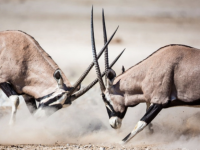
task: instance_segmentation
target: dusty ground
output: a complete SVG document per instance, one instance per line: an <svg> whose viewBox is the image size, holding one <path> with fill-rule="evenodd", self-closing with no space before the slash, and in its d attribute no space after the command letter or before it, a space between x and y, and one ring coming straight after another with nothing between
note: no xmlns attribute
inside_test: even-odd
<svg viewBox="0 0 200 150"><path fill-rule="evenodd" d="M51 149L60 150L79 150L84 149L82 150L86 149L101 150L157 150L161 148L156 148L156 146L146 145L135 146L133 149L133 147L129 147L113 146L104 146L88 144L87 145L79 144L67 144L63 145L63 144L46 145L38 144L40 145L32 144L27 144L25 145L11 145L7 146L7 145L0 146L0 147L2 150L7 149L13 150L20 149L33 150L31 149L40 150L53 150Z"/></svg>
<svg viewBox="0 0 200 150"><path fill-rule="evenodd" d="M137 63L162 46L175 43L189 45L195 47L200 48L200 2L197 0L178 0L174 1L156 0L141 1L133 0L98 1L88 0L55 0L0 0L0 31L7 30L21 30L33 36L50 55L65 73L69 80L73 84L90 63L92 60L90 36L90 16L91 6L94 5L94 17L95 33L97 50L100 50L103 44L102 26L101 19L101 9L104 7L108 34L109 37L119 24L120 27L115 37L109 47L109 56L111 61L122 49L127 49L114 68L118 74L121 73L121 66L124 65L126 69ZM35 121L29 113L22 100L17 115L17 122L15 126L11 128L7 126L9 119L9 108L1 108L0 112L0 149L69 149L104 149L136 149L140 150L155 149L199 149L200 131L199 127L200 117L198 109L190 108L172 108L161 112L153 122L154 126L154 133L150 134L147 129L142 132L123 148L116 144L130 132L136 123L142 116L145 112L145 105L142 104L134 108L130 108L125 116L121 130L115 131L110 128L105 108L99 96L99 86L96 87L72 104L69 108L64 109L56 113L48 119L42 122ZM91 72L82 85L85 86L95 78L95 72ZM5 104L4 95L0 105L9 105L9 102ZM100 61L103 71L103 60Z"/></svg>
<svg viewBox="0 0 200 150"><path fill-rule="evenodd" d="M33 150L31 149L40 150L50 150L54 149L59 150L78 150L85 149L102 150L157 150L160 148L155 148L155 146L144 145L132 147L127 147L106 146L95 145L89 144L85 145L81 144L71 144L61 145L57 144L51 145L45 145L39 144L41 145L31 144L27 144L25 145L13 145L5 146L7 145L0 146L0 147L2 150L7 149L13 150L20 149Z"/></svg>

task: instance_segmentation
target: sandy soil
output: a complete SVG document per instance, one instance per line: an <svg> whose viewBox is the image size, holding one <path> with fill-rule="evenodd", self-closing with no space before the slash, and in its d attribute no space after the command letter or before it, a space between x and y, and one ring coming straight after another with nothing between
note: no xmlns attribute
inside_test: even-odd
<svg viewBox="0 0 200 150"><path fill-rule="evenodd" d="M40 150L50 150L54 149L59 150L68 150L66 149L75 150L85 149L102 150L157 150L159 149L155 147L157 146L147 145L143 145L132 147L113 146L104 146L88 144L87 145L79 144L68 144L62 145L64 144L45 145L39 144L40 145L32 144L27 144L25 145L11 145L7 146L7 145L0 146L0 149L5 150L3 149L8 149L13 150L20 149L33 150L31 149Z"/></svg>
<svg viewBox="0 0 200 150"><path fill-rule="evenodd" d="M200 2L197 0L178 0L174 1L156 0L141 1L133 0L98 1L88 0L54 0L0 0L0 31L7 30L21 30L33 36L50 55L65 73L69 80L73 84L90 63L92 59L90 36L90 16L91 6L94 5L94 16L95 34L97 50L100 50L103 45L103 41L101 17L101 9L104 7L108 34L109 37L119 24L120 27L115 37L109 47L109 56L111 61L122 49L127 49L114 68L119 75L122 64L127 69L145 58L150 54L162 46L175 43L189 45L195 47L200 48ZM10 115L9 108L1 108L0 112L0 149L96 149L134 149L138 150L163 149L199 149L200 132L199 125L200 115L197 108L173 108L162 111L153 122L154 133L151 135L147 129L142 132L123 148L116 144L130 132L136 123L142 116L145 112L145 105L142 104L134 108L129 109L123 121L122 129L115 131L110 128L105 108L100 98L99 86L95 86L94 88L76 101L69 107L56 112L54 115L42 122L38 122L33 119L22 100L17 115L17 123L12 129L7 125L9 120ZM85 86L89 83L96 77L94 71L92 71L81 86ZM3 94L0 105L9 105L9 101L5 104L6 99ZM103 71L103 58L100 62Z"/></svg>

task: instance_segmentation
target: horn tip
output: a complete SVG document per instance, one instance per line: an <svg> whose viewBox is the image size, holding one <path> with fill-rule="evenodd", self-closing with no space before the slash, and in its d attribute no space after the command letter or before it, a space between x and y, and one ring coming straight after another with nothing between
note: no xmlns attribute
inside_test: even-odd
<svg viewBox="0 0 200 150"><path fill-rule="evenodd" d="M118 25L114 33L116 33L119 27L119 25Z"/></svg>
<svg viewBox="0 0 200 150"><path fill-rule="evenodd" d="M120 54L123 54L126 48L125 49L124 48Z"/></svg>

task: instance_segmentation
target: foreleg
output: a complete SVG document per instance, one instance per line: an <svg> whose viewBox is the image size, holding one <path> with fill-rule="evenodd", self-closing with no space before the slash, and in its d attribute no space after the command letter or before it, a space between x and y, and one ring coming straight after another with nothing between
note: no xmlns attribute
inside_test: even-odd
<svg viewBox="0 0 200 150"><path fill-rule="evenodd" d="M120 143L120 144L124 144L128 142L131 139L137 134L145 128L157 115L162 109L162 105L160 104L152 104L149 108L145 114L137 124L131 133L128 134Z"/></svg>
<svg viewBox="0 0 200 150"><path fill-rule="evenodd" d="M152 127L154 125L151 123L148 124L148 131L149 129L150 133L153 133L154 131ZM151 104L150 103L146 103L146 112L147 112Z"/></svg>

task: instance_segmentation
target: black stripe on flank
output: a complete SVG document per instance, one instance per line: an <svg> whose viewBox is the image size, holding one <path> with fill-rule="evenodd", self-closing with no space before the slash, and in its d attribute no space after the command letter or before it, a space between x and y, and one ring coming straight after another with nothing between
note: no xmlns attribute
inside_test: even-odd
<svg viewBox="0 0 200 150"><path fill-rule="evenodd" d="M196 100L192 102L186 102L179 100L168 101L168 103L164 104L163 103L163 108L166 108L180 106L191 106L189 107L196 106L200 106L200 99L198 100Z"/></svg>

